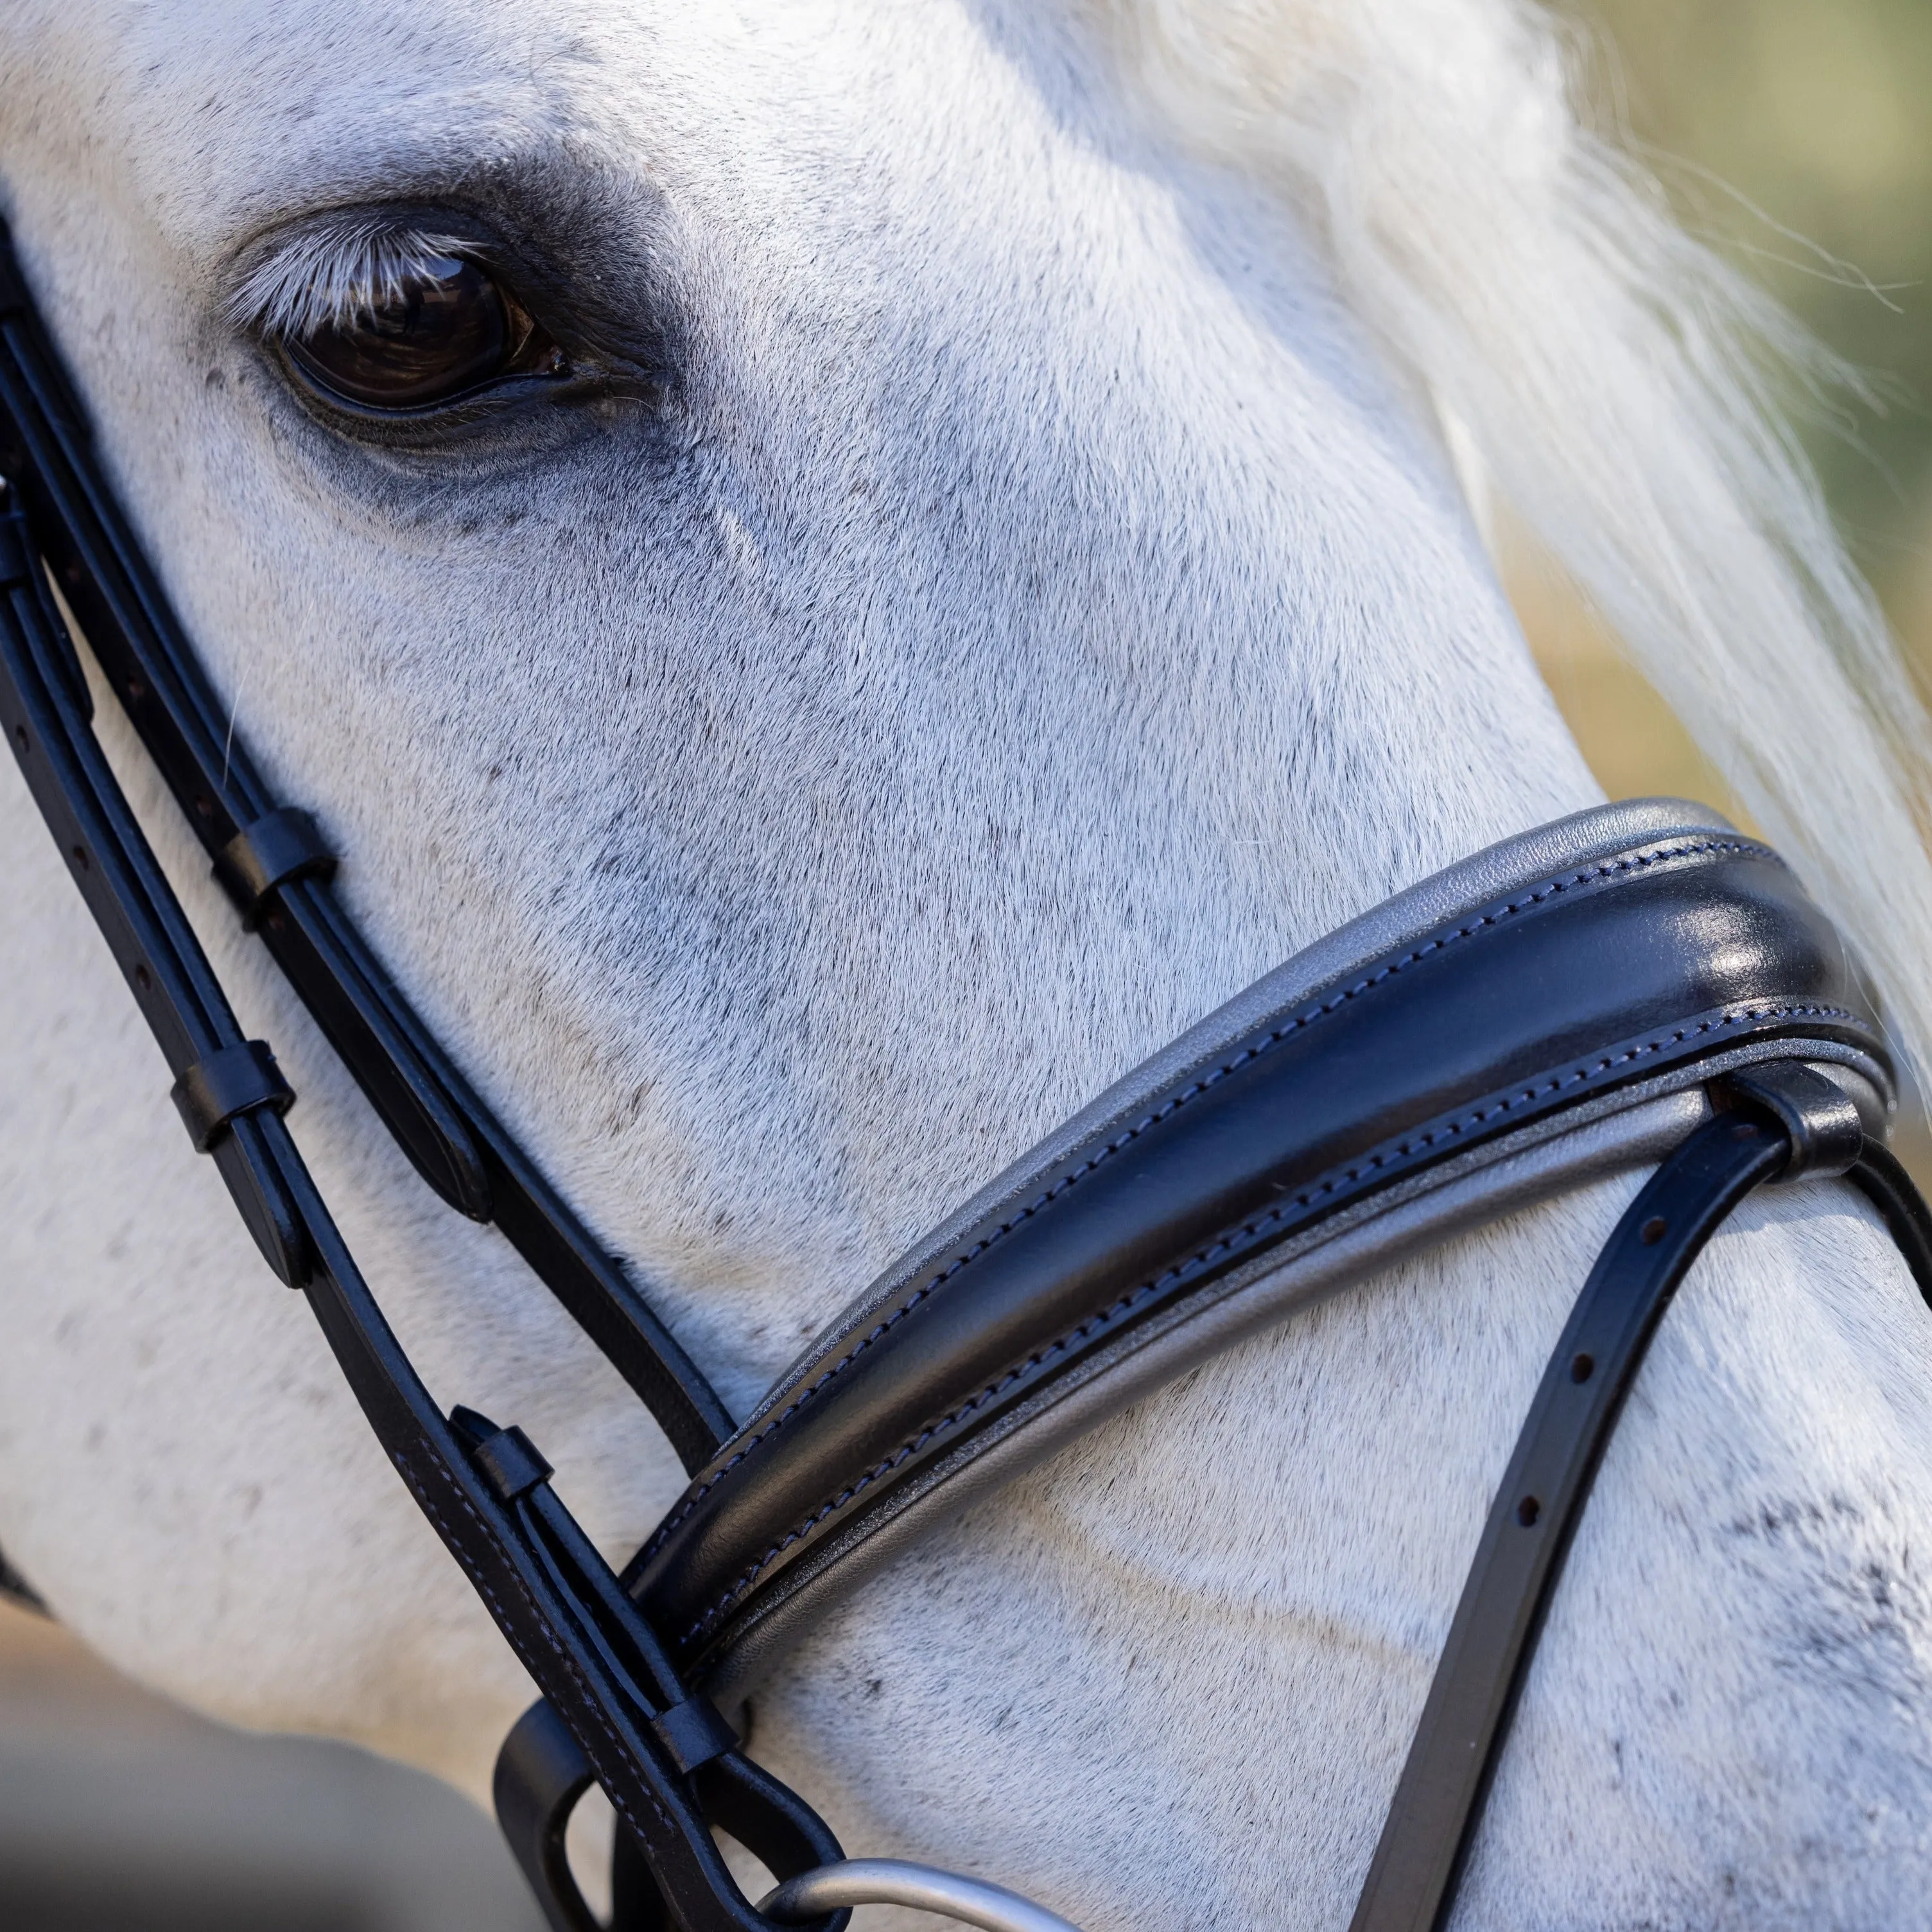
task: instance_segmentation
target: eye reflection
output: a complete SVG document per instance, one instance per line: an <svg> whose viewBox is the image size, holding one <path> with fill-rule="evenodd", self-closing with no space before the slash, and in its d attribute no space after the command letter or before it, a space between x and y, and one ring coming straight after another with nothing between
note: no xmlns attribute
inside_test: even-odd
<svg viewBox="0 0 1932 1932"><path fill-rule="evenodd" d="M325 322L304 336L286 338L282 345L290 361L320 389L356 405L374 410L415 410L451 400L508 374L566 373L566 359L484 269L472 260L442 255L418 263L393 297L343 322Z"/></svg>

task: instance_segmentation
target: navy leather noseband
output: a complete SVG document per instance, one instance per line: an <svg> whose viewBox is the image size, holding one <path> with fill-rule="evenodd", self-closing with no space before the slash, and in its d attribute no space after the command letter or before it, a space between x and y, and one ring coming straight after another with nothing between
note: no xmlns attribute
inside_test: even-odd
<svg viewBox="0 0 1932 1932"><path fill-rule="evenodd" d="M1328 936L1128 1076L923 1240L811 1347L741 1427L590 1232L481 1101L404 998L333 895L338 856L309 814L277 801L254 768L121 512L0 228L0 722L34 796L160 1048L193 1146L213 1157L272 1269L307 1297L373 1429L540 1690L498 1762L498 1816L555 1932L592 1932L563 1852L568 1811L594 1780L618 1812L614 1932L762 1932L800 1921L840 1932L857 1873L811 1808L750 1760L723 1717L838 1597L940 1519L1192 1365L1447 1234L1606 1175L1654 1166L1582 1288L1502 1483L1361 1895L1352 1932L1429 1932L1444 1921L1538 1632L1606 1439L1669 1301L1711 1233L1755 1186L1842 1175L1864 1192L1932 1296L1932 1222L1884 1142L1897 1092L1882 1030L1834 931L1774 854L1697 806L1648 800L1583 813L1479 853ZM94 690L50 586L78 614L101 686L124 710L224 884L427 1183L459 1212L496 1223L651 1408L692 1472L690 1489L621 1576L612 1573L550 1487L550 1466L523 1432L431 1397L388 1327L306 1170L284 1117L294 1099L266 1044L248 1040L92 734ZM1007 1927L1061 1922L986 1885L916 1882L896 1867L898 1892ZM760 1906L745 1898L717 1850L722 1828L786 1881Z"/></svg>

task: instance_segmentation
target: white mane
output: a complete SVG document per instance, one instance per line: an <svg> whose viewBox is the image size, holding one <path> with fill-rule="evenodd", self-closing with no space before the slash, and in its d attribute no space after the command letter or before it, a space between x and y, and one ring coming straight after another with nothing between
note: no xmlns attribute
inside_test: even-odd
<svg viewBox="0 0 1932 1932"><path fill-rule="evenodd" d="M1872 592L1844 554L1812 471L1778 408L1790 381L1857 385L1773 303L1672 222L1655 184L1579 113L1585 44L1544 9L1520 0L1102 0L1133 81L1165 124L1202 151L1252 170L1313 220L1353 306L1468 440L1488 482L1582 587L1749 810L1856 942L1906 1052L1922 1070L1932 1062L1932 874L1924 843L1932 734Z"/></svg>

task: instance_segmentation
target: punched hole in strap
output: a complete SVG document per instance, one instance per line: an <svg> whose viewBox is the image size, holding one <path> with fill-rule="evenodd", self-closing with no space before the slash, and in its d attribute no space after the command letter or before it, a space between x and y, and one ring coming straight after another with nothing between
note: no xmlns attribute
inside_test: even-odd
<svg viewBox="0 0 1932 1932"><path fill-rule="evenodd" d="M266 1042L254 1040L218 1050L191 1066L176 1083L171 1094L197 1152L208 1152L233 1120L243 1114L264 1108L284 1114L296 1097L280 1070L272 1050Z"/></svg>
<svg viewBox="0 0 1932 1932"><path fill-rule="evenodd" d="M266 902L281 886L302 878L331 878L339 864L310 814L298 808L284 807L273 810L238 832L219 854L214 874L242 913L244 929L254 930L268 909Z"/></svg>

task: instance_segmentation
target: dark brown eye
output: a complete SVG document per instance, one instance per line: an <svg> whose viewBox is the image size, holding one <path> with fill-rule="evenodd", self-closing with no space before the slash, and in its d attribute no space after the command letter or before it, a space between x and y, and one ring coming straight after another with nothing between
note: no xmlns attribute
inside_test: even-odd
<svg viewBox="0 0 1932 1932"><path fill-rule="evenodd" d="M394 298L341 323L325 323L304 338L286 339L284 346L291 361L319 387L352 404L380 411L422 409L452 400L508 374L562 372L563 358L477 263L453 256L438 256L422 264Z"/></svg>

